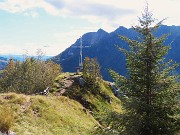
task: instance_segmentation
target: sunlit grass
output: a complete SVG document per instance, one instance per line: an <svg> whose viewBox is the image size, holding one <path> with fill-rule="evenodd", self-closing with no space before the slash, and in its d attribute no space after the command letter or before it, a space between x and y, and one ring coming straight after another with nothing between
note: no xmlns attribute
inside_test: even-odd
<svg viewBox="0 0 180 135"><path fill-rule="evenodd" d="M75 101L63 96L59 97L51 96L53 97L39 96L32 96L18 95L14 93L9 93L11 94L0 94L0 107L5 107L8 105L12 110L14 117L14 122L11 130L15 132L20 135L22 134L31 135L54 135L58 134L69 135L81 135L90 134L90 132L94 131L96 126L98 125L97 121L87 112L86 112L82 106L82 105Z"/></svg>

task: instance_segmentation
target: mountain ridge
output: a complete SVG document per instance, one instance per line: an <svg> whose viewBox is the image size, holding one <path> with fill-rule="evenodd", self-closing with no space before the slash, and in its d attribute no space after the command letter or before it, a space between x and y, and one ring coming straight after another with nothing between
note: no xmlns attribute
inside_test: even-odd
<svg viewBox="0 0 180 135"><path fill-rule="evenodd" d="M112 69L118 72L123 75L126 75L127 71L126 72L125 61L125 56L120 52L118 50L116 46L118 46L122 48L128 49L128 44L124 41L119 38L118 35L126 36L131 39L137 39L138 34L131 28L126 28L122 26L120 26L120 27L113 31L109 33L105 31L102 29L100 29L96 32L91 32L85 33L82 37L83 46L92 46L88 48L83 48L83 60L85 57L96 58L100 64L101 68L101 72L105 80L112 80L109 74L109 69ZM180 63L180 57L178 56L180 51L180 26L171 26L163 25L153 34L158 37L163 35L164 34L172 33L166 38L164 45L171 44L171 48L168 53L165 57L168 59L173 59L175 62ZM58 55L52 58L53 61L60 64L65 72L74 72L77 70L74 68L78 66L79 58L79 48L75 48L74 46L79 46L80 44L80 37L77 41L64 51ZM180 68L178 68L177 72L180 73Z"/></svg>

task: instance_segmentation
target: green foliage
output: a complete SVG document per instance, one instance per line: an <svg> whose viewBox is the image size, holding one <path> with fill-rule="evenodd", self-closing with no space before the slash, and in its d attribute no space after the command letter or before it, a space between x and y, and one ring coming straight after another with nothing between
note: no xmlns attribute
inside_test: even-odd
<svg viewBox="0 0 180 135"><path fill-rule="evenodd" d="M1 107L0 105L0 131L3 133L7 133L13 125L14 119L13 114L11 109L6 106L5 108L5 106Z"/></svg>
<svg viewBox="0 0 180 135"><path fill-rule="evenodd" d="M96 79L100 79L102 78L100 72L100 67L96 59L86 57L83 63L83 77L86 81L87 83L92 84L90 83L94 83L98 80Z"/></svg>
<svg viewBox="0 0 180 135"><path fill-rule="evenodd" d="M106 108L101 108L103 109L99 112L95 114L96 119L101 122L101 124L103 127L97 129L94 134L103 135L118 135L123 133L124 129L124 128L123 124L119 122L119 119L121 119L123 115L124 114L114 111L110 110L112 109Z"/></svg>
<svg viewBox="0 0 180 135"><path fill-rule="evenodd" d="M98 82L98 87L93 87L97 85L95 84L88 85L88 84L81 86L75 81L70 88L66 90L66 91L63 95L68 97L77 101L83 105L87 111L90 110L90 111L94 117L100 124L101 125L96 131L91 134L95 135L94 134L100 135L101 134L105 134L104 130L107 133L112 133L111 131L118 133L120 133L119 130L121 128L123 128L121 124L118 125L119 127L119 129L118 129L114 127L116 125L117 128L117 123L119 117L121 117L122 112L121 103L119 99L115 97L112 91L108 85L108 83L102 80ZM110 128L110 130L106 131L106 127Z"/></svg>
<svg viewBox="0 0 180 135"><path fill-rule="evenodd" d="M48 61L46 62L38 59L30 58L25 58L27 59L23 62L18 62L20 61L15 62L11 59L8 64L3 73L3 79L1 79L1 88L5 91L14 91L19 93L23 93L30 94L35 93L41 91L47 87L53 86L52 85L53 81L55 77L59 75L61 71L61 67L57 64L53 63L52 61Z"/></svg>
<svg viewBox="0 0 180 135"><path fill-rule="evenodd" d="M146 7L145 11L141 18L139 18L140 26L133 27L139 34L138 40L133 40L126 38L128 37L120 36L119 37L129 43L130 50L126 50L122 48L119 48L120 51L124 52L126 58L128 73L128 79L120 75L113 71L110 71L112 76L115 80L117 84L121 91L121 99L126 110L126 112L122 119L119 119L119 122L124 124L125 128L125 133L129 135L163 135L161 134L173 135L180 130L178 114L179 112L178 99L180 89L178 80L179 76L173 74L174 69L177 67L177 64L173 64L171 60L167 61L163 58L168 52L170 46L164 46L163 43L167 36L166 34L161 37L156 37L152 34L161 26L162 21L158 23L153 26L155 19L152 18L152 14L148 11L148 7Z"/></svg>

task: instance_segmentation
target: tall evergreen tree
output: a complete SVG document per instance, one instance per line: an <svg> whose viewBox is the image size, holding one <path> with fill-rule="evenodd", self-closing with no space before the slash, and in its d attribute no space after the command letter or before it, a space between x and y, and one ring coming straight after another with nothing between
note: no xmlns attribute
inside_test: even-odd
<svg viewBox="0 0 180 135"><path fill-rule="evenodd" d="M163 45L164 41L167 37L167 34L160 37L153 36L154 34L161 25L162 21L156 24L151 12L148 11L148 5L139 20L140 25L132 28L139 33L138 40L133 40L123 36L119 37L129 43L130 50L124 50L126 49L118 48L125 54L126 58L128 73L128 78L124 77L113 71L110 71L112 76L115 80L117 85L119 86L122 93L121 99L125 109L125 113L123 117L121 122L125 127L125 133L129 135L174 135L180 129L179 125L180 125L178 117L179 108L178 105L179 88L178 75L174 75L173 71L177 64L174 64L171 60L167 61L163 58L168 52L170 45L165 46Z"/></svg>

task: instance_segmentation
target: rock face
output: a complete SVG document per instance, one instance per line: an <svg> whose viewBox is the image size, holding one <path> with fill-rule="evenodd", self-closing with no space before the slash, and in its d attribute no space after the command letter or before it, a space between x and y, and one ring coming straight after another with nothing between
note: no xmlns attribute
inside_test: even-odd
<svg viewBox="0 0 180 135"><path fill-rule="evenodd" d="M60 83L59 81L59 89L56 94L57 95L61 95L66 92L67 89L71 87L74 81L74 76L69 76L71 75L67 76L64 76L61 81Z"/></svg>
<svg viewBox="0 0 180 135"><path fill-rule="evenodd" d="M83 87L86 83L84 79L80 76L76 78L77 83L81 86Z"/></svg>
<svg viewBox="0 0 180 135"><path fill-rule="evenodd" d="M109 86L111 87L112 91L116 97L117 97L121 96L119 94L120 89L116 87L118 86L114 85L116 84L114 83L109 82Z"/></svg>
<svg viewBox="0 0 180 135"><path fill-rule="evenodd" d="M79 75L75 73L71 73L71 74L66 75L62 78L60 82L58 82L58 89L59 89L56 94L57 96L59 95L63 95L67 90L71 90L71 87L75 81L80 87L83 87L86 83L86 82L81 75Z"/></svg>
<svg viewBox="0 0 180 135"><path fill-rule="evenodd" d="M110 33L108 33L100 28L97 32L91 32L87 33L82 36L83 46L91 46L91 47L83 49L83 59L86 57L94 58L98 58L97 59L101 67L101 72L105 80L109 80L112 81L112 80L109 73L109 69L112 69L118 72L122 75L126 75L125 56L120 52L118 50L116 46L117 45L122 48L128 49L128 47L127 43L118 38L118 35L121 35L126 36L131 39L137 39L137 34L132 28L128 29L122 26ZM166 40L164 44L166 45L171 44L171 48L169 51L168 56L167 54L165 58L172 59L178 63L180 63L180 58L179 54L180 50L180 26L166 26L164 25L160 27L156 33L153 33L158 37L163 35L164 34L171 33L171 34ZM79 46L80 44L80 39L76 39L78 40L63 52L56 56L51 59L56 63L60 63L63 68L64 72L75 72L79 62L79 48L75 48L74 46ZM178 73L180 73L180 66L177 70Z"/></svg>

